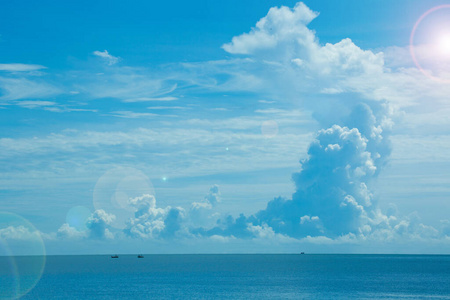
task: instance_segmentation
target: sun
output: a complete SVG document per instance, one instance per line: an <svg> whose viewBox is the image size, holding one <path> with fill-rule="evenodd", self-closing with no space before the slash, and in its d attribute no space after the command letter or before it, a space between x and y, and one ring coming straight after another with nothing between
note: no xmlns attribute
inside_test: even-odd
<svg viewBox="0 0 450 300"><path fill-rule="evenodd" d="M419 70L426 76L442 83L450 83L450 20L450 4L445 4L431 8L421 15L414 25L410 35L409 50L414 63Z"/></svg>
<svg viewBox="0 0 450 300"><path fill-rule="evenodd" d="M441 54L446 56L450 56L450 33L446 33L439 36L437 43L437 45L438 49Z"/></svg>

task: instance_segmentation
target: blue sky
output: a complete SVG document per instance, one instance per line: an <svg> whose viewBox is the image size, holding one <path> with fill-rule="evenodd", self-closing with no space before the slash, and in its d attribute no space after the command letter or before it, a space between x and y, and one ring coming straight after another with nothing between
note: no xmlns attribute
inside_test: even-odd
<svg viewBox="0 0 450 300"><path fill-rule="evenodd" d="M0 12L0 211L14 214L17 222L1 221L0 236L4 253L24 253L23 243L44 243L47 253L75 253L144 252L377 252L448 253L450 248L449 205L449 114L450 28L447 21L450 11L446 5L426 16L418 25L413 46L419 64L414 64L409 47L411 31L422 14L446 1L256 1L126 2L113 1L39 2L4 3Z"/></svg>

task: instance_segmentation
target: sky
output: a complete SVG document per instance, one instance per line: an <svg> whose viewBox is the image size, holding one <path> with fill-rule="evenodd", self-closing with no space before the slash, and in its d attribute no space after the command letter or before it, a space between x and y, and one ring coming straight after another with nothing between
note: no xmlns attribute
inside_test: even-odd
<svg viewBox="0 0 450 300"><path fill-rule="evenodd" d="M297 253L302 251L320 253L450 253L450 118L450 2L405 0L333 1L197 1L149 1L62 1L12 1L3 4L0 13L0 255L134 253Z"/></svg>

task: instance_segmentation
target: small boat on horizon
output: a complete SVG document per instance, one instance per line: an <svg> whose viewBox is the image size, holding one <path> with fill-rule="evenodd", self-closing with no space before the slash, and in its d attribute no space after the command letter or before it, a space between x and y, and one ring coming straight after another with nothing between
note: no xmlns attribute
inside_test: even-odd
<svg viewBox="0 0 450 300"><path fill-rule="evenodd" d="M136 257L140 258L144 258L145 257L141 254L140 254Z"/></svg>
<svg viewBox="0 0 450 300"><path fill-rule="evenodd" d="M300 254L305 254L305 252L301 252Z"/></svg>
<svg viewBox="0 0 450 300"><path fill-rule="evenodd" d="M111 258L119 258L119 256L117 255L111 255Z"/></svg>

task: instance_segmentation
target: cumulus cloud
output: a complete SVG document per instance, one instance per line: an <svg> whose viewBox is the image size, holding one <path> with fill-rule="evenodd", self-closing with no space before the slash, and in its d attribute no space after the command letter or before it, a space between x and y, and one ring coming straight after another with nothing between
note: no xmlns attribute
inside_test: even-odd
<svg viewBox="0 0 450 300"><path fill-rule="evenodd" d="M218 185L213 185L210 189L208 194L204 197L203 201L199 202L193 202L189 210L188 215L192 227L196 228L200 227L205 228L210 228L214 226L220 214L216 208L219 202L220 204L220 193Z"/></svg>
<svg viewBox="0 0 450 300"><path fill-rule="evenodd" d="M314 41L314 33L305 26L312 21L319 14L312 11L304 4L300 2L296 4L292 10L287 7L276 8L276 7L271 8L266 16L257 22L256 26L252 31L233 38L231 42L222 46L225 51L234 54L251 54L263 49L272 49L276 47L280 47L283 42L287 40L294 39L300 44L309 45Z"/></svg>
<svg viewBox="0 0 450 300"><path fill-rule="evenodd" d="M111 55L112 54L109 54L107 50L103 50L105 51L94 51L93 54L99 57L100 57L105 60L108 64L108 65L112 65L116 64L119 60L119 58Z"/></svg>
<svg viewBox="0 0 450 300"><path fill-rule="evenodd" d="M114 221L115 217L114 215L108 213L101 209L94 211L91 217L88 218L86 222L86 226L89 230L88 234L90 238L103 239L110 239L115 238L113 234L110 230L110 224Z"/></svg>
<svg viewBox="0 0 450 300"><path fill-rule="evenodd" d="M367 240L385 241L390 240L402 240L437 239L445 237L449 224L443 221L441 230L423 224L415 214L401 218L395 209L391 208L385 214L380 210L369 187L386 163L391 150L389 138L391 123L386 120L389 116L389 110L384 104L372 103L372 108L363 103L355 106L341 124L335 124L329 128L320 130L308 150L308 157L301 162L301 170L292 176L297 189L290 199L279 197L269 202L267 208L247 217L242 214L236 218L228 216L219 220L214 228L198 230L200 234L208 236L223 236L243 238L265 238L279 235L317 243L351 243Z"/></svg>
<svg viewBox="0 0 450 300"><path fill-rule="evenodd" d="M235 37L222 47L228 53L245 55L251 58L206 63L207 67L227 73L231 79L223 81L205 76L192 76L195 84L222 90L244 90L260 88L270 96L270 91L277 93L277 99L284 97L296 100L306 91L320 91L336 101L337 105L309 104L314 116L321 128L308 148L307 158L301 161L301 169L292 176L296 189L291 198L278 197L269 202L266 208L252 215L222 216L215 210L220 202L219 187L213 186L203 201L193 202L189 208L157 207L155 196L148 194L129 199L129 205L135 209L134 217L129 219L123 232L127 237L142 238L208 237L214 240L293 238L314 243L353 243L363 240L436 239L448 237L450 230L449 221L442 221L441 228L437 229L423 224L417 215L402 216L392 209L382 213L370 187L390 158L391 151L390 132L393 125L392 117L393 109L386 101L408 103L430 94L429 79L418 80L419 71L412 69L390 69L385 66L384 53L361 49L348 38L333 44L320 44L314 32L307 25L319 15L300 2L292 9L285 7L272 7L250 32ZM160 81L143 79L129 89L129 83L136 80L135 73L127 76L117 76L117 82L125 86L105 93L103 88L98 95L119 97L126 102L153 101L171 101L177 98L163 95L177 88ZM105 238L112 236L109 226L114 216L97 210L88 221L86 237ZM236 122L232 118L226 125L202 120L190 120L188 125L207 125L241 129L252 128L245 122ZM115 116L132 118L155 115L148 113L137 113L118 111ZM59 231L59 236L81 236L66 224ZM204 71L205 64L184 64L185 69ZM106 51L94 53L110 62L110 54ZM432 96L439 97L446 94L441 86ZM272 109L256 111L260 113L281 113ZM273 101L259 100L267 105ZM131 91L138 96L129 98Z"/></svg>
<svg viewBox="0 0 450 300"><path fill-rule="evenodd" d="M111 226L112 222L116 219L116 216L101 209L98 209L93 212L86 220L84 224L78 228L69 225L71 224L65 223L60 227L56 233L56 238L61 239L73 240L86 239L100 240L107 239L114 239L116 234Z"/></svg>
<svg viewBox="0 0 450 300"><path fill-rule="evenodd" d="M71 227L68 223L64 223L58 230L56 234L57 238L64 239L79 239L88 237L88 231L81 231L74 227Z"/></svg>
<svg viewBox="0 0 450 300"><path fill-rule="evenodd" d="M309 9L304 3L298 2L293 9L284 6L271 8L266 16L257 22L256 27L252 31L233 38L231 43L223 45L225 51L235 54L250 54L254 57L267 59L263 62L267 64L269 59L272 66L277 66L285 70L289 68L288 76L303 74L327 77L333 76L334 80L341 80L343 76L360 76L366 74L372 75L382 73L384 64L383 53L375 53L363 50L354 44L351 40L347 38L335 44L327 43L322 46L319 42L313 30L309 29L308 24L319 14ZM282 64L274 64L276 62Z"/></svg>
<svg viewBox="0 0 450 300"><path fill-rule="evenodd" d="M399 52L386 49L386 55L383 51L363 50L347 37L336 43L321 43L313 30L308 28L309 23L319 15L300 2L295 5L293 9L284 6L271 8L266 16L261 19L250 32L233 37L231 42L223 45L223 49L232 54L248 55L247 61L229 62L230 66L225 66L231 76L235 77L236 73L247 78L252 78L253 85L246 84L249 89L263 91L275 97L300 101L299 93L320 91L325 94L355 93L364 98L379 101L388 100L401 106L410 106L428 98L444 100L450 91L450 87L423 75L415 66L411 65L408 51ZM310 107L316 108L312 102L306 99L300 100ZM394 60L403 60L407 57L406 64L392 64ZM227 84L236 88L231 79Z"/></svg>
<svg viewBox="0 0 450 300"><path fill-rule="evenodd" d="M133 198L128 201L130 205L135 208L135 216L128 221L124 231L127 236L143 238L174 237L177 232L181 229L181 224L184 217L184 209L178 207L174 208L168 206L164 208L158 208L156 205L156 200L154 196L149 194L146 194L139 197Z"/></svg>
<svg viewBox="0 0 450 300"><path fill-rule="evenodd" d="M357 232L368 217L366 210L371 208L373 199L367 185L368 181L375 175L379 166L376 162L381 162L377 148L373 149L373 154L368 148L369 140L380 138L375 134L368 138L361 133L357 128L349 128L345 126L334 125L328 129L320 130L316 138L311 144L308 151L308 158L302 162L302 171L293 175L297 190L292 199L276 198L269 203L266 209L249 218L248 221L261 226L267 224L277 232L299 238L309 235L316 235L323 234L334 237L353 232ZM371 125L372 129L376 127L376 123Z"/></svg>
<svg viewBox="0 0 450 300"><path fill-rule="evenodd" d="M41 234L40 232L36 230L32 230L29 228L25 226L21 225L17 226L9 226L4 228L0 228L0 239L9 240L40 240L41 238Z"/></svg>

